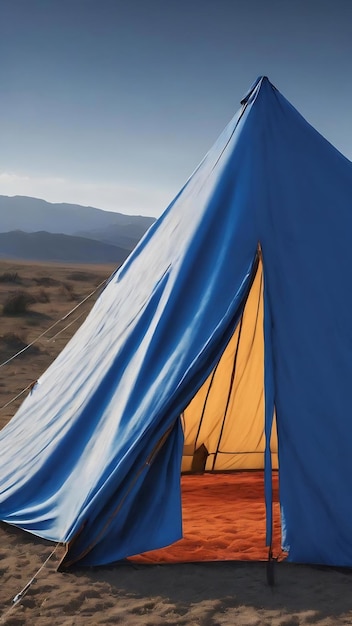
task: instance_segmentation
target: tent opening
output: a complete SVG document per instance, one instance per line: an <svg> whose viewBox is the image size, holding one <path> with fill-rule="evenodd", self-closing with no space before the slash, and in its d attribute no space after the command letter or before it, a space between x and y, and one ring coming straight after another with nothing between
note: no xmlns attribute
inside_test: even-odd
<svg viewBox="0 0 352 626"><path fill-rule="evenodd" d="M170 547L147 553L136 558L147 561L242 560L258 560L268 558L265 537L264 467L265 436L264 431L264 360L263 308L263 269L260 261L242 316L229 343L216 366L183 413L184 444L181 481L182 491L183 539ZM277 555L280 551L281 536L278 488L278 464L276 422L274 418L271 442L271 450L273 473L273 553Z"/></svg>

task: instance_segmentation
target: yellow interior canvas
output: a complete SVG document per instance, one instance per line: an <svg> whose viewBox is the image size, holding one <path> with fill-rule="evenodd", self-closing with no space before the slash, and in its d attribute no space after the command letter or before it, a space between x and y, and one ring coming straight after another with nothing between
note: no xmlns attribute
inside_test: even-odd
<svg viewBox="0 0 352 626"><path fill-rule="evenodd" d="M263 319L263 270L260 262L240 321L219 362L182 415L185 439L182 467L182 472L199 471L221 471L263 469L265 444L264 427L264 346ZM271 443L273 469L278 468L276 424L274 420Z"/></svg>

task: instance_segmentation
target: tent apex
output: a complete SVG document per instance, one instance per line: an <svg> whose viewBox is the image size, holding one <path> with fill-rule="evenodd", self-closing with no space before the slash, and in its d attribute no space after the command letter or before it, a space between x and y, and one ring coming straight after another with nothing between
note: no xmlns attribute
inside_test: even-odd
<svg viewBox="0 0 352 626"><path fill-rule="evenodd" d="M249 89L245 94L241 100L240 102L242 106L243 105L247 103L250 97L254 91L257 87L265 82L267 82L270 84L268 77L264 75L260 75L254 82Z"/></svg>

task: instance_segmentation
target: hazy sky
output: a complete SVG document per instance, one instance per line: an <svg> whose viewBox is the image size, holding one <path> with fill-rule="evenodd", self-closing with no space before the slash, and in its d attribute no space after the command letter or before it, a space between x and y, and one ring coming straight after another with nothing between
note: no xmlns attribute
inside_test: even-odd
<svg viewBox="0 0 352 626"><path fill-rule="evenodd" d="M71 202L129 213L160 215L237 109L242 96L258 75L265 74L317 129L348 157L352 157L352 0L0 0L0 146L0 194L36 196L55 202Z"/></svg>

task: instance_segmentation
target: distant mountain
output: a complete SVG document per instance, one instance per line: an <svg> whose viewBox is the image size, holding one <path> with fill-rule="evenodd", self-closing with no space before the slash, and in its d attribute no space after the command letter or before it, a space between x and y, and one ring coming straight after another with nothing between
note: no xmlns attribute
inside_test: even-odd
<svg viewBox="0 0 352 626"><path fill-rule="evenodd" d="M138 222L132 221L125 224L115 224L103 229L91 230L92 231L86 230L77 231L75 235L97 240L106 243L116 245L117 240L119 246L123 247L129 250L133 249L138 241L140 240L150 225L150 218L146 218L147 222Z"/></svg>
<svg viewBox="0 0 352 626"><path fill-rule="evenodd" d="M38 261L48 261L82 263L112 263L119 265L125 260L129 253L126 249L86 238L60 234L49 233L44 231L31 233L26 233L22 231L12 231L5 233L0 233L0 257L5 258Z"/></svg>
<svg viewBox="0 0 352 626"><path fill-rule="evenodd" d="M0 196L0 233L20 230L28 233L32 232L45 231L49 233L59 233L69 235L76 235L114 245L118 247L125 248L129 251L133 249L139 240L154 221L153 217L137 216L105 211L96 208L64 203L53 204L40 199L22 196Z"/></svg>

